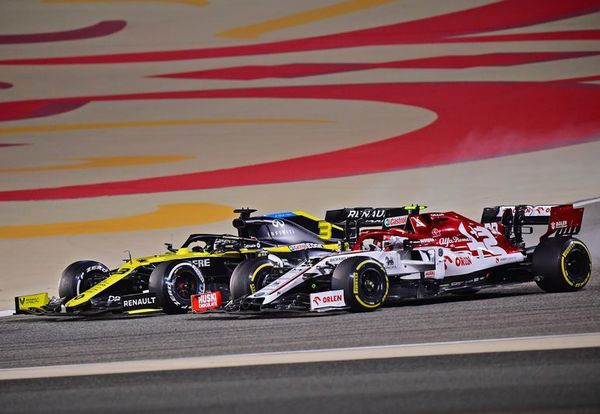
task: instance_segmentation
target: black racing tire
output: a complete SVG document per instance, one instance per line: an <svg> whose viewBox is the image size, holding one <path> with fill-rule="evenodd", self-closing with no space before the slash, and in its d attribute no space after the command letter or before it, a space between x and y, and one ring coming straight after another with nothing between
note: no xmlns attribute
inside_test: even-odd
<svg viewBox="0 0 600 414"><path fill-rule="evenodd" d="M346 303L350 306L351 310L355 312L373 311L383 305L387 297L389 286L389 282L386 271L380 263L368 257L361 256L347 259L341 262L334 270L332 278L332 290L343 290Z"/></svg>
<svg viewBox="0 0 600 414"><path fill-rule="evenodd" d="M174 262L167 262L159 264L152 272L149 279L149 291L156 294L157 298L165 313L174 314L187 313L191 307L191 296L197 294L204 293L205 289L205 281L200 269L189 262L183 261L178 261Z"/></svg>
<svg viewBox="0 0 600 414"><path fill-rule="evenodd" d="M270 275L275 266L271 261L264 257L257 257L248 259L240 263L234 270L230 279L230 292L232 300L238 299L254 293L264 287L265 278Z"/></svg>
<svg viewBox="0 0 600 414"><path fill-rule="evenodd" d="M59 297L64 298L68 301L82 293L109 276L110 271L107 266L99 262L90 260L84 260L75 262L69 265L63 272L59 281L58 292Z"/></svg>
<svg viewBox="0 0 600 414"><path fill-rule="evenodd" d="M562 237L553 237L545 240L538 245L534 251L532 259L533 275L542 279L536 281L539 287L548 292L569 292L582 289L588 282L591 276L592 265L590 253L585 244L576 238Z"/></svg>

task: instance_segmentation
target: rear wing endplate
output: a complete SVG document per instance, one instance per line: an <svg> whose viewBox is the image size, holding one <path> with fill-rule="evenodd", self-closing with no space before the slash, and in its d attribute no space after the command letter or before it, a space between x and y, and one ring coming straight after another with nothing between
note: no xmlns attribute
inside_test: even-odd
<svg viewBox="0 0 600 414"><path fill-rule="evenodd" d="M512 233L514 241L518 243L522 243L522 225L547 225L549 229L540 237L540 241L554 234L557 236L578 234L581 228L584 208L574 208L572 204L565 204L563 205L531 205L497 206L484 208L481 221L483 224L499 222L504 225L508 233Z"/></svg>

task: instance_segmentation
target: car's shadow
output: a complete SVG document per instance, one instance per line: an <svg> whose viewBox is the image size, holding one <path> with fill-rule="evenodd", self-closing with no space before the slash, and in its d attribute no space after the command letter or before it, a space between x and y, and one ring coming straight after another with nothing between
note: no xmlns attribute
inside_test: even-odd
<svg viewBox="0 0 600 414"><path fill-rule="evenodd" d="M17 318L6 319L5 323L35 323L39 322L58 323L77 322L81 321L90 322L96 322L112 320L126 320L150 318L168 316L167 314L161 313L151 313L153 314L135 315L129 315L115 314L91 316L70 315L58 316L53 315L49 316L41 315L21 315Z"/></svg>
<svg viewBox="0 0 600 414"><path fill-rule="evenodd" d="M503 298L532 296L549 294L541 291L492 291L485 292L453 294L445 296L417 299L410 299L385 303L384 308L391 308L414 307L427 305L462 302L482 301ZM348 311L323 312L322 313L310 312L284 312L286 311L251 314L244 314L226 313L220 312L211 312L200 314L188 314L188 320L230 320L253 319L299 318L340 316L348 314Z"/></svg>
<svg viewBox="0 0 600 414"><path fill-rule="evenodd" d="M111 314L92 316L77 316L73 315L55 316L31 315L27 317L7 318L3 323L35 323L39 322L58 323L86 321L87 322L96 322L112 320L126 320L165 317L186 317L186 321L246 320L265 319L298 318L332 317L348 314L348 311L341 311L319 312L293 311L285 311L254 313L227 313L223 311L210 311L206 313L189 313L178 315L168 315L160 312L154 313L135 315ZM437 297L416 299L409 299L385 303L384 308L397 308L461 302L469 302L490 300L502 298L547 295L548 293L540 291L495 291L490 292L460 293Z"/></svg>
<svg viewBox="0 0 600 414"><path fill-rule="evenodd" d="M425 305L449 303L460 302L481 301L501 298L533 296L540 295L547 295L548 293L541 291L512 291L508 292L495 291L491 292L460 293L443 296L427 298L402 300L389 302L384 305L388 308L393 308L409 306L421 306Z"/></svg>

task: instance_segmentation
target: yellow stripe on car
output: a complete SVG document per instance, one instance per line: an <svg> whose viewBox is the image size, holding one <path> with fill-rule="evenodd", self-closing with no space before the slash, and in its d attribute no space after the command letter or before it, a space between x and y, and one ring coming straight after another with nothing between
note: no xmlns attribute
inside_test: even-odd
<svg viewBox="0 0 600 414"><path fill-rule="evenodd" d="M305 217L312 220L320 222L325 220L323 220L315 216L303 211L299 210L291 212L296 215ZM343 230L343 228L337 225L333 224L330 223L332 227L337 229L339 230Z"/></svg>
<svg viewBox="0 0 600 414"><path fill-rule="evenodd" d="M163 309L138 309L134 310L126 311L127 314L132 315L148 313L152 313L161 311Z"/></svg>

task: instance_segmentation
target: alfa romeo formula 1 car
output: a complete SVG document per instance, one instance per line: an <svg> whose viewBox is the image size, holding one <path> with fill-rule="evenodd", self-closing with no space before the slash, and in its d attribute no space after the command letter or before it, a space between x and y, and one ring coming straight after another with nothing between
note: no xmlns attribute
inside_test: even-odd
<svg viewBox="0 0 600 414"><path fill-rule="evenodd" d="M211 303L195 304L211 308L218 307L222 301L229 301L229 279L235 267L244 260L256 256L258 252L267 252L272 261L281 261L280 257L285 258L286 263L296 263L307 251L326 252L339 249L339 241L344 235L343 229L300 211L261 216L251 216L252 209L233 210L241 215L232 222L239 235L191 234L178 250L167 244L168 251L164 254L135 258L129 257L121 267L112 270L103 264L92 260L77 261L66 268L61 276L58 289L59 297L50 299L47 293L15 297L15 313L31 313L51 315L90 315L106 313L123 313L132 314L164 310L167 314L187 312L191 306L191 297L207 291L213 292L210 297ZM254 284L248 283L240 289L254 289ZM234 285L234 290L239 293L240 286Z"/></svg>
<svg viewBox="0 0 600 414"><path fill-rule="evenodd" d="M584 243L573 237L580 229L584 210L571 205L549 206L518 205L486 208L480 223L452 212L422 214L423 205L398 208L353 208L327 211L326 221L346 226L346 239L355 241L353 249L316 257L306 256L303 262L289 271L267 257L253 257L241 263L232 274L231 285L252 279L262 281L261 288L253 293L234 297L225 306L226 312L325 311L335 310L368 311L376 309L388 301L433 297L453 293L474 293L481 289L500 285L535 281L543 290L551 292L580 290L588 283L591 273L591 256ZM535 226L548 226L535 246L526 246L523 235L532 233Z"/></svg>

